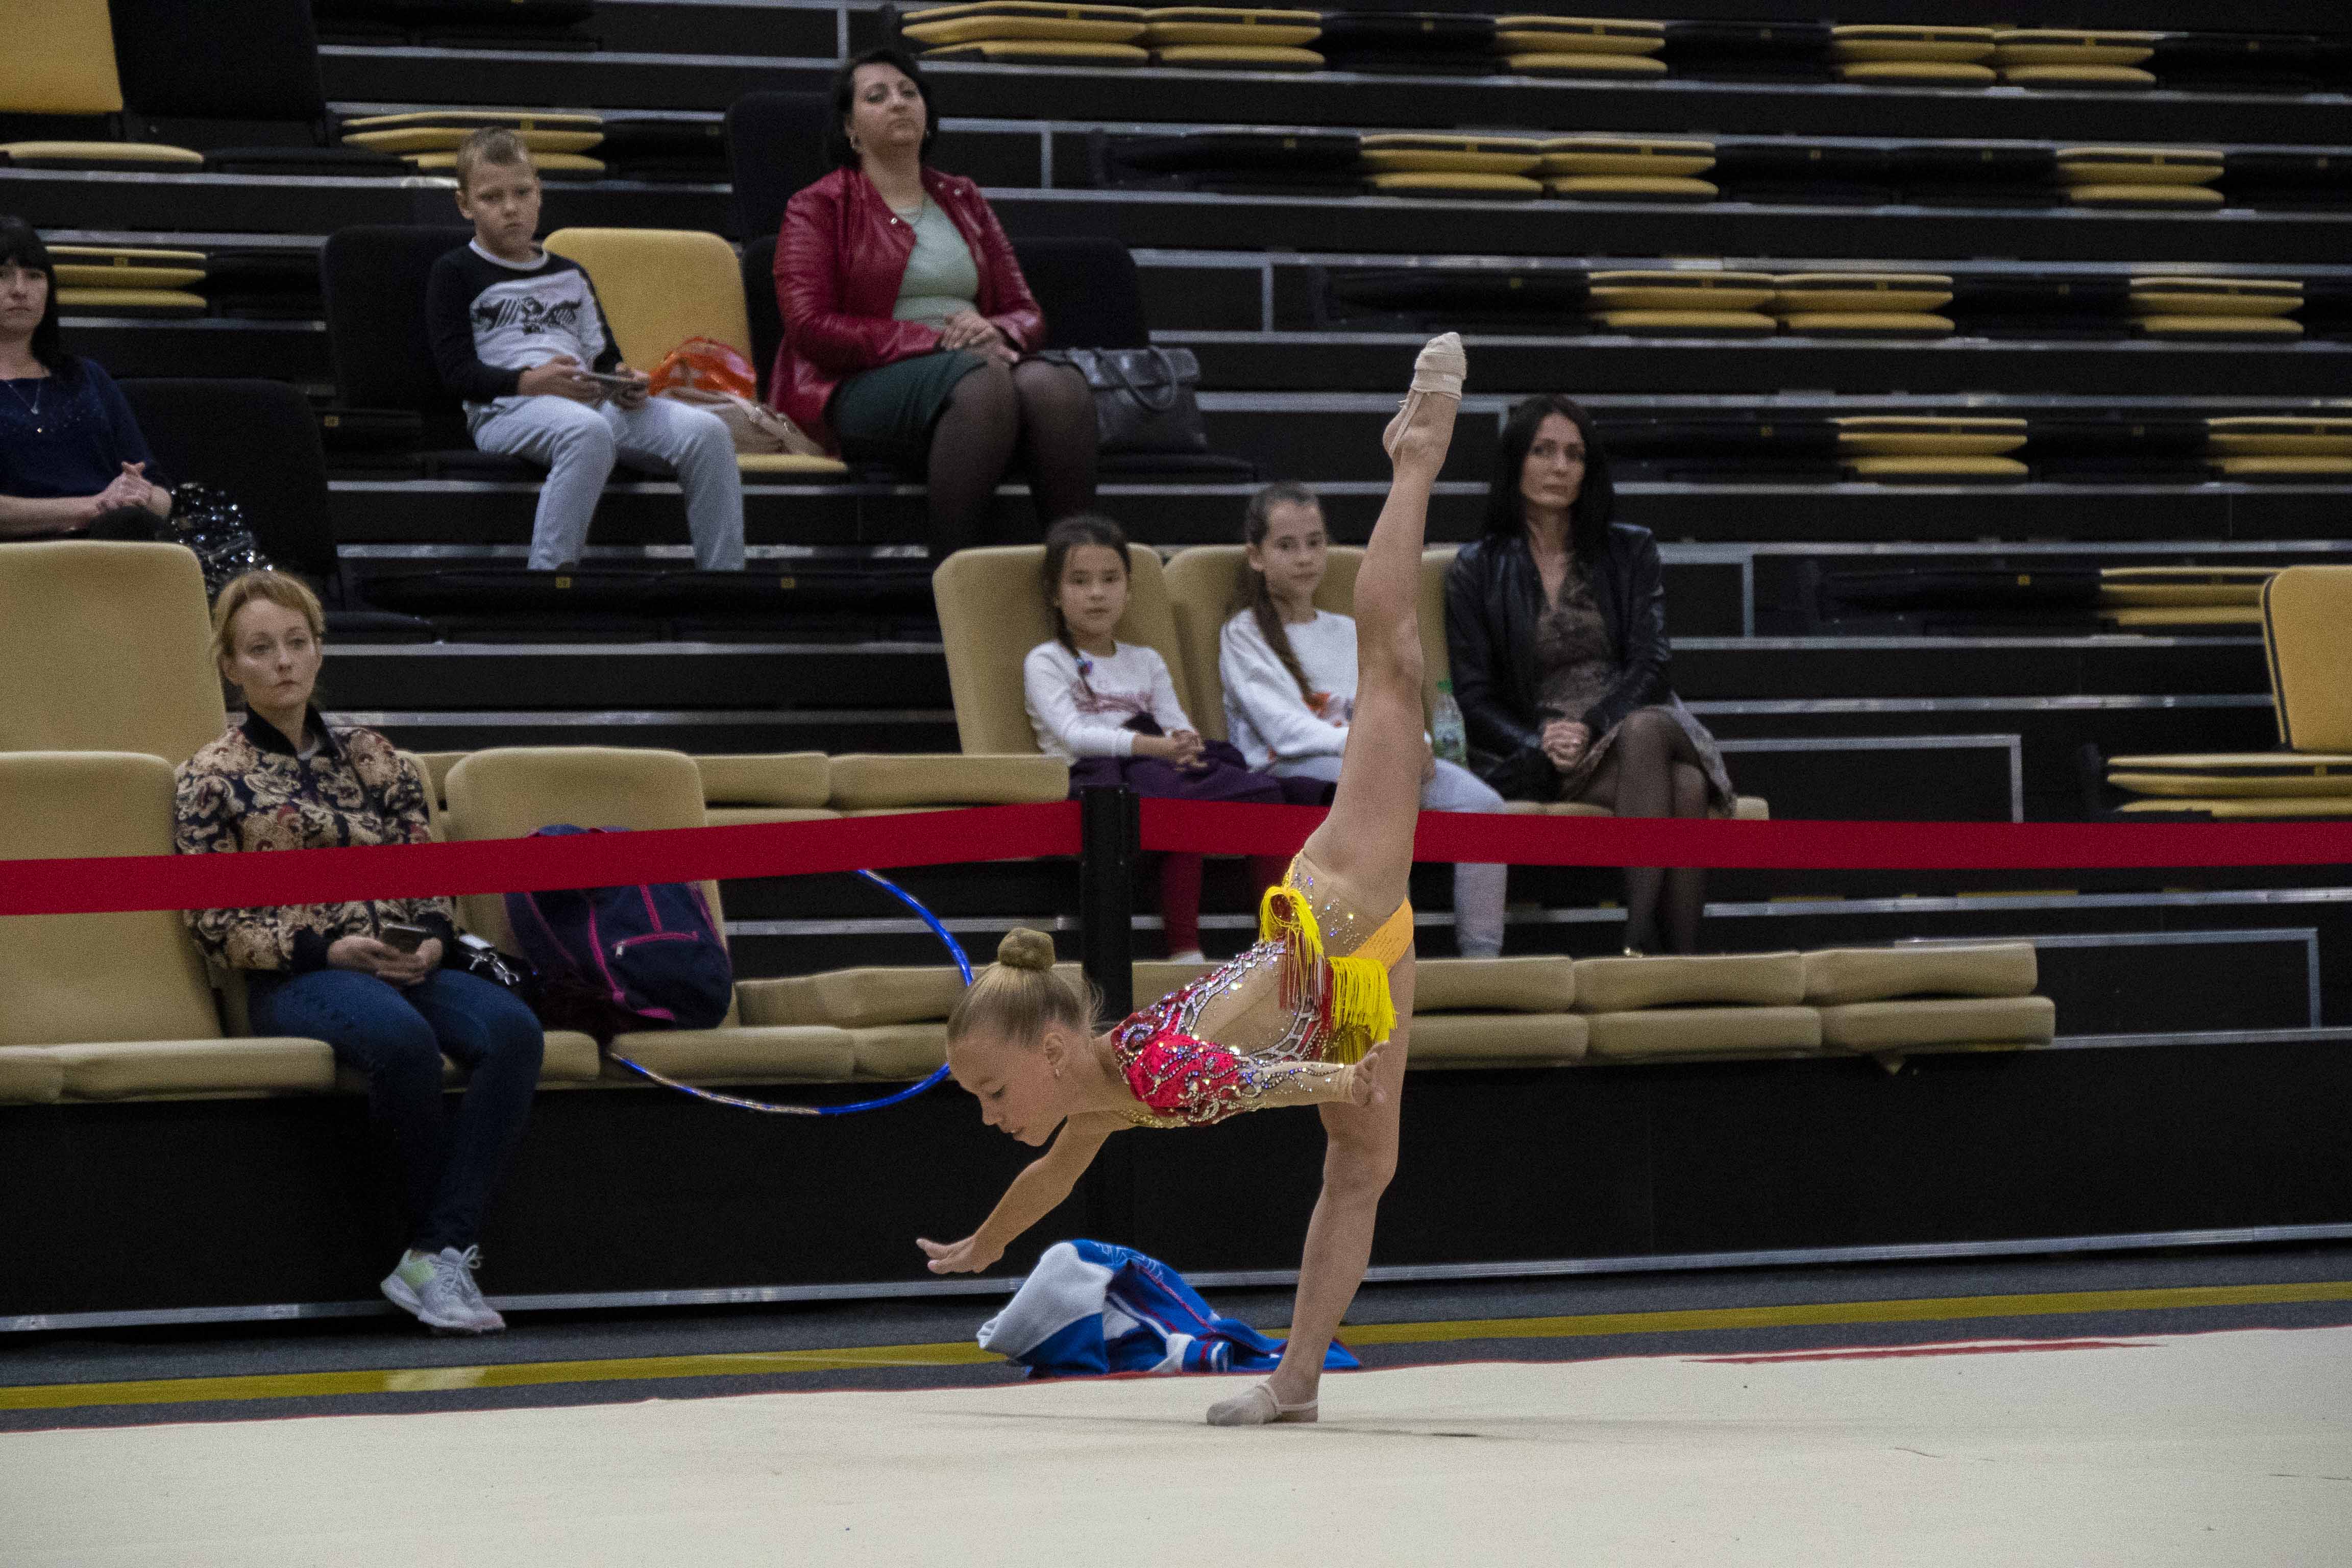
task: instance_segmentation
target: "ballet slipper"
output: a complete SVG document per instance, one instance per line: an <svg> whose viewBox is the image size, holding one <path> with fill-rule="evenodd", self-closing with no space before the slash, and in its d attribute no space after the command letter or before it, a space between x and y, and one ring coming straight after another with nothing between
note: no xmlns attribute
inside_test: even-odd
<svg viewBox="0 0 2352 1568"><path fill-rule="evenodd" d="M1409 392L1382 437L1383 449L1393 458L1399 441L1412 423L1423 400L1433 395L1460 402L1466 375L1466 355L1458 333L1448 332L1429 340L1418 354Z"/></svg>
<svg viewBox="0 0 2352 1568"><path fill-rule="evenodd" d="M1213 1405L1206 1414L1207 1424L1217 1426L1247 1426L1275 1424L1309 1424L1317 1422L1318 1400L1286 1405L1280 1403L1265 1382L1253 1385L1242 1394Z"/></svg>

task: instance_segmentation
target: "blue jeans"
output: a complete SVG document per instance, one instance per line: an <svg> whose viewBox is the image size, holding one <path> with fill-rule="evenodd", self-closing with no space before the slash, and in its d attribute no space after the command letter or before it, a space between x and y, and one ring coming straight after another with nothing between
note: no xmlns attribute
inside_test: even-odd
<svg viewBox="0 0 2352 1568"><path fill-rule="evenodd" d="M358 972L325 968L290 976L258 972L248 975L249 1012L255 1033L325 1040L338 1061L367 1075L372 1117L391 1128L400 1161L413 1248L426 1253L474 1244L487 1204L528 1121L543 1052L543 1030L530 1009L503 988L472 974L443 968L408 989ZM443 1053L472 1073L455 1119L444 1113Z"/></svg>

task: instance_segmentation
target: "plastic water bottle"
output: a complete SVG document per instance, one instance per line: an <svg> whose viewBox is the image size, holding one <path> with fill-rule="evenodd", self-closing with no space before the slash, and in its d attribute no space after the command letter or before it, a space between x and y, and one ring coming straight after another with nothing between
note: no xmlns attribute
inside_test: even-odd
<svg viewBox="0 0 2352 1568"><path fill-rule="evenodd" d="M1463 716L1453 693L1450 680L1439 680L1432 717L1433 749L1438 759L1460 765L1467 765L1466 731Z"/></svg>

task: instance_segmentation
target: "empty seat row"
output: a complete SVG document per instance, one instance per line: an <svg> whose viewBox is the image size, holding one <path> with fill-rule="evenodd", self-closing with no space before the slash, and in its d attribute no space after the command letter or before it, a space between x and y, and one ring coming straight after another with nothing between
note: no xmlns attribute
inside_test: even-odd
<svg viewBox="0 0 2352 1568"><path fill-rule="evenodd" d="M2352 279L2114 273L1960 273L1861 269L1779 273L1684 264L1669 268L1332 269L1321 291L1326 318L1338 321L1384 314L1453 327L1538 331L1584 330L1638 335L1932 338L1954 335L2084 341L2134 337L2189 341L2297 341L2310 331L2330 335L2352 330Z"/></svg>
<svg viewBox="0 0 2352 1568"><path fill-rule="evenodd" d="M2352 568L2306 565L2286 568L2263 580L2257 592L2281 750L2263 752L2116 755L2105 760L2104 783L2122 799L2118 810L2133 815L2191 813L2216 819L2352 818ZM2150 581L2138 584L2144 592L2162 586Z"/></svg>
<svg viewBox="0 0 2352 1568"><path fill-rule="evenodd" d="M2197 416L2193 410L2032 415L1853 414L1822 416L1780 412L1650 417L1602 415L1597 423L1619 476L1676 482L1834 481L1840 479L1883 481L2043 480L2095 483L2338 480L2352 474L2352 418L2306 414Z"/></svg>
<svg viewBox="0 0 2352 1568"><path fill-rule="evenodd" d="M1095 133L1091 161L1101 184L1234 191L1371 192L1400 195L1626 201L2051 205L2195 211L2238 205L2321 207L2352 204L2352 172L2342 156L2328 151L1947 142L1878 143L1786 138L1723 140L1673 135L1203 131L1172 135Z"/></svg>
<svg viewBox="0 0 2352 1568"><path fill-rule="evenodd" d="M932 59L1004 65L1387 71L1584 77L1624 80L1685 76L1955 88L1996 86L2125 90L2147 88L2316 89L2352 70L2346 41L2312 35L2220 35L2131 30L1814 22L1666 21L1522 14L1483 16L1433 12L1335 11L1211 6L1152 8L1023 0L983 0L908 11L900 36Z"/></svg>
<svg viewBox="0 0 2352 1568"><path fill-rule="evenodd" d="M624 115L441 109L344 119L339 128L325 99L309 0L246 0L230 12L166 0L7 0L0 5L0 33L32 45L12 48L0 70L0 117L23 118L34 128L21 134L0 132L0 163L36 168L394 176L446 171L458 138L480 125L508 125L530 140L550 178L591 178L608 170L635 178L724 179L724 132L717 121L646 112ZM589 0L332 0L319 6L319 22L432 34L454 28L474 41L541 39L589 14ZM169 136L127 136L126 113Z"/></svg>
<svg viewBox="0 0 2352 1568"><path fill-rule="evenodd" d="M1411 1052L1415 1068L1519 1067L1827 1054L1868 1055L1890 1061L1920 1052L2030 1048L2055 1037L2055 1008L2035 992L2038 967L2030 943L1904 947L1696 957L1424 959L1418 962ZM945 968L860 968L767 983L761 990L757 1015L765 1022L835 1027L847 1032L859 1077L911 1079L936 1068L944 1058L945 1020L961 986L955 971ZM1209 964L1146 962L1134 966L1135 994L1155 996L1200 978Z"/></svg>

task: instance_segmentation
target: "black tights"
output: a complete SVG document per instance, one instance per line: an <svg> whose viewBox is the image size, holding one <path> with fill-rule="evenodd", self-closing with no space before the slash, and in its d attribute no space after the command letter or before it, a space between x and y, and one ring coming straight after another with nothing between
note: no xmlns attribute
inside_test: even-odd
<svg viewBox="0 0 2352 1568"><path fill-rule="evenodd" d="M1636 710L1619 725L1612 750L1579 798L1612 808L1619 816L1696 818L1708 815L1708 782L1691 741L1668 710L1652 707ZM1696 868L1628 868L1625 872L1628 917L1624 945L1645 953L1659 951L1658 907L1662 889L1667 905L1668 947L1674 953L1695 953L1704 902L1705 871Z"/></svg>
<svg viewBox="0 0 2352 1568"><path fill-rule="evenodd" d="M982 542L986 510L1002 477L1017 454L1027 473L1041 525L1094 508L1097 437L1092 395L1083 377L1072 368L1032 360L1009 368L992 363L960 378L935 426L928 462L929 533L934 559Z"/></svg>

